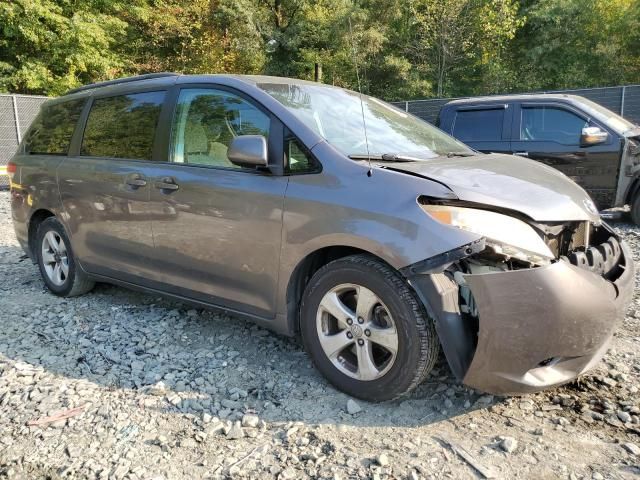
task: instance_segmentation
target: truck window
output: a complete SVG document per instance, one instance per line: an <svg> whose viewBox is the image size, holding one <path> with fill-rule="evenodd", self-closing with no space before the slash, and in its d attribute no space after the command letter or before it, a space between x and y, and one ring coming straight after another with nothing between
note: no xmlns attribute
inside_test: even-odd
<svg viewBox="0 0 640 480"><path fill-rule="evenodd" d="M32 124L24 140L25 153L29 154L52 155L67 155L73 134L85 103L84 99L59 103L49 106L44 106Z"/></svg>
<svg viewBox="0 0 640 480"><path fill-rule="evenodd" d="M549 141L567 145L579 145L582 129L590 124L585 119L563 108L543 106L537 107L523 107L521 111L520 136L520 140L539 141Z"/></svg>
<svg viewBox="0 0 640 480"><path fill-rule="evenodd" d="M493 108L491 109L483 109L461 110L456 113L453 130L453 136L464 142L479 141L502 141L502 136L505 108Z"/></svg>

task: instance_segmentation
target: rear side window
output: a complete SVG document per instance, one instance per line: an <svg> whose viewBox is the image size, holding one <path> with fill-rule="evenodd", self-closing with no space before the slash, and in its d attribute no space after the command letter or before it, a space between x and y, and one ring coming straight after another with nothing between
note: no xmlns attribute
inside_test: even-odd
<svg viewBox="0 0 640 480"><path fill-rule="evenodd" d="M24 140L25 153L30 154L67 155L73 134L85 103L85 99L70 101L49 106L44 106L37 117L32 124Z"/></svg>
<svg viewBox="0 0 640 480"><path fill-rule="evenodd" d="M161 109L165 96L165 92L145 92L111 97L94 100L86 125L81 150L81 155L88 156L150 160L152 156L154 137Z"/></svg>
<svg viewBox="0 0 640 480"><path fill-rule="evenodd" d="M453 136L462 141L498 141L502 140L503 125L505 110L504 108L484 109L462 110L457 112L454 123Z"/></svg>

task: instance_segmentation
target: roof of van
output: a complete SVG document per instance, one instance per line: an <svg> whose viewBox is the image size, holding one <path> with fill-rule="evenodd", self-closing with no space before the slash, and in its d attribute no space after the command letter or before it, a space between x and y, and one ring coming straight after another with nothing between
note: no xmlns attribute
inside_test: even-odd
<svg viewBox="0 0 640 480"><path fill-rule="evenodd" d="M66 91L65 95L68 95L90 90L117 85L128 84L153 80L160 83L165 78L167 83L183 83L197 81L206 82L221 78L232 78L237 79L249 84L259 84L263 83L278 84L312 84L316 82L290 78L260 75L215 74L207 74L185 75L179 73L165 72L160 72L116 79L90 84Z"/></svg>

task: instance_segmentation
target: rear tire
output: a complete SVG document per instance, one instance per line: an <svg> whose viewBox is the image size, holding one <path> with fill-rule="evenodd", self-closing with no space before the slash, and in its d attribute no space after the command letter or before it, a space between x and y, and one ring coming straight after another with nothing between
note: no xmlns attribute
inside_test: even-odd
<svg viewBox="0 0 640 480"><path fill-rule="evenodd" d="M55 217L48 217L37 228L35 249L36 256L42 277L48 289L57 296L70 297L86 293L92 289L95 284L77 265L72 251L70 242L62 225Z"/></svg>
<svg viewBox="0 0 640 480"><path fill-rule="evenodd" d="M369 401L385 401L407 394L426 378L436 362L439 351L439 343L434 324L414 292L397 271L372 256L363 254L346 257L329 263L316 272L306 287L301 306L301 333L305 348L320 372L338 389L350 395Z"/></svg>

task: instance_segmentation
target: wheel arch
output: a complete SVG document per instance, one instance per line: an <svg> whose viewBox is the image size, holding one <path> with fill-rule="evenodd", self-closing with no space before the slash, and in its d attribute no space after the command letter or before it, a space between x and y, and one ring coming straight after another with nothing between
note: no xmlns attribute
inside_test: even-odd
<svg viewBox="0 0 640 480"><path fill-rule="evenodd" d="M302 296L307 285L314 274L321 268L332 261L352 255L362 254L366 254L386 264L390 264L379 256L367 250L357 247L346 245L333 245L319 248L311 252L299 261L293 270L288 282L286 290L286 308L289 330L291 334L297 334L300 330L300 307Z"/></svg>
<svg viewBox="0 0 640 480"><path fill-rule="evenodd" d="M632 204L636 196L640 190L640 176L636 175L633 179L627 190L625 197L625 202L628 206Z"/></svg>
<svg viewBox="0 0 640 480"><path fill-rule="evenodd" d="M35 251L34 249L37 231L40 224L46 219L51 217L55 217L55 214L51 211L47 209L42 208L34 211L31 215L29 219L28 226L28 243L30 258L35 261Z"/></svg>

